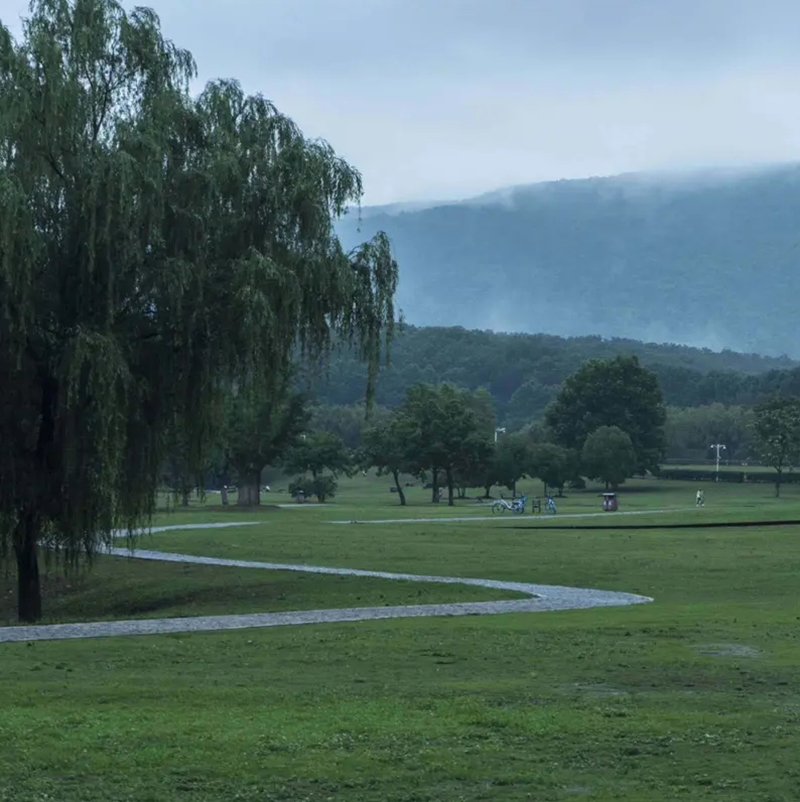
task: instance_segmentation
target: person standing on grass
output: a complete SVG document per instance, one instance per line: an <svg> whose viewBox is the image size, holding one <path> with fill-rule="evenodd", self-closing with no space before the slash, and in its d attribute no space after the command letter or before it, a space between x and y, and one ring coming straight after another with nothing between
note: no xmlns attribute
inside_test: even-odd
<svg viewBox="0 0 800 802"><path fill-rule="evenodd" d="M700 507L704 507L704 490L698 488L696 495L696 506Z"/></svg>

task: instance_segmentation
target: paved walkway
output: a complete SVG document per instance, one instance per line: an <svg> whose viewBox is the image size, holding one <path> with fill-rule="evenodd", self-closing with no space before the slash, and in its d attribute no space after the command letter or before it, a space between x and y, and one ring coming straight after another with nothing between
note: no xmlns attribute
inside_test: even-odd
<svg viewBox="0 0 800 802"><path fill-rule="evenodd" d="M335 520L329 522L335 524L382 524L405 523L452 523L496 521L511 521L545 525L565 519L606 517L609 521L619 516L649 515L685 512L695 509L695 507L681 508L625 511L612 513L606 512L559 514L552 515L546 514L511 514L495 513L490 516L465 516L459 517L443 515L438 517L414 518L368 519Z"/></svg>
<svg viewBox="0 0 800 802"><path fill-rule="evenodd" d="M316 566L259 562L169 553L142 549L110 548L107 553L124 558L256 569L370 577L392 580L469 585L525 593L529 598L516 600L382 607L368 607L253 614L150 619L49 625L20 626L0 628L0 642L17 642L108 637L114 636L219 631L306 624L336 623L399 618L440 616L490 615L508 613L524 613L649 603L651 598L627 593L485 579L432 576ZM155 532L179 529L216 528L253 525L260 522L237 522L232 523L154 527L147 531Z"/></svg>

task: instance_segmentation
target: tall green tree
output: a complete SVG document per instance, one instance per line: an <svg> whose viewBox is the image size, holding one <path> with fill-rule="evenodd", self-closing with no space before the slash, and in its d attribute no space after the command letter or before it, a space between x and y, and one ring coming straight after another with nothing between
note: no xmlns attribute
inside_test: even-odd
<svg viewBox="0 0 800 802"><path fill-rule="evenodd" d="M581 455L581 461L586 477L604 482L607 490L611 487L616 488L632 475L637 466L637 456L629 435L618 427L601 426L586 438Z"/></svg>
<svg viewBox="0 0 800 802"><path fill-rule="evenodd" d="M345 473L350 469L352 462L350 454L340 436L330 432L318 431L302 435L293 447L287 454L283 464L285 470L289 473L302 473L307 472L315 477L327 470L335 475Z"/></svg>
<svg viewBox="0 0 800 802"><path fill-rule="evenodd" d="M256 506L260 504L261 479L262 472L266 466L276 464L294 447L299 444L301 435L308 426L310 415L306 407L304 397L291 389L288 378L259 391L250 386L243 391L232 390L226 400L226 426L220 437L224 444L225 464L233 472L238 489L237 506Z"/></svg>
<svg viewBox="0 0 800 802"><path fill-rule="evenodd" d="M443 473L448 491L448 505L453 506L457 474L459 470L468 470L471 462L475 458L478 442L482 439L488 445L488 431L484 434L475 398L472 393L446 384L438 386L420 384L409 388L403 408L404 412L413 423L413 433L411 439L412 453L416 466L416 473L429 472L433 477L433 498L438 500L439 476Z"/></svg>
<svg viewBox="0 0 800 802"><path fill-rule="evenodd" d="M800 456L800 398L791 396L775 395L756 406L753 427L759 451L764 462L776 470L775 495L779 498L784 470L798 464Z"/></svg>
<svg viewBox="0 0 800 802"><path fill-rule="evenodd" d="M497 484L505 486L516 496L516 483L527 475L531 462L531 457L528 437L521 433L510 433L501 437L495 447L492 462L492 484Z"/></svg>
<svg viewBox="0 0 800 802"><path fill-rule="evenodd" d="M558 495L563 495L563 490L567 481L574 479L577 472L576 458L573 452L557 444L546 442L533 442L529 448L529 463L527 471L530 476L535 476L543 482L545 495L548 495L548 488L558 489Z"/></svg>
<svg viewBox="0 0 800 802"><path fill-rule="evenodd" d="M310 427L315 430L329 431L341 436L346 446L354 450L358 449L362 443L362 437L366 429L384 420L389 416L390 412L387 408L379 406L367 409L364 403L346 405L316 405L311 408L311 418Z"/></svg>
<svg viewBox="0 0 800 802"><path fill-rule="evenodd" d="M0 410L0 549L16 559L19 619L32 622L42 615L37 550L45 545L70 563L90 555L119 528L132 530L150 518L171 431L186 444L187 470L198 470L220 417L220 393L233 382L256 386L285 370L297 348L311 360L326 356L333 334L352 344L368 365L367 394L370 398L384 343L392 333L397 267L382 233L349 254L340 246L332 221L361 196L361 176L322 142L309 140L263 96L247 96L234 81L213 82L194 100L188 90L196 69L190 54L163 38L156 15L148 9L125 10L116 0L34 0L19 41L0 25L0 374L5 378Z"/></svg>
<svg viewBox="0 0 800 802"><path fill-rule="evenodd" d="M601 426L616 426L629 435L637 457L636 471L656 470L663 456L665 444L664 431L666 413L657 377L653 372L641 366L636 356L620 356L613 359L589 361L565 381L554 403L546 410L546 421L559 444L580 452L589 435Z"/></svg>
<svg viewBox="0 0 800 802"><path fill-rule="evenodd" d="M494 474L494 465L495 453L491 439L485 434L483 429L478 427L462 441L453 471L453 480L459 498L466 498L468 487L485 487L489 482L489 490L485 492L488 497L491 486L495 483Z"/></svg>
<svg viewBox="0 0 800 802"><path fill-rule="evenodd" d="M335 494L339 474L349 472L352 466L351 455L340 436L333 432L310 432L302 436L288 452L284 460L283 467L286 472L301 475L299 480L290 485L291 493L301 489L306 496L315 495L321 503Z"/></svg>
<svg viewBox="0 0 800 802"><path fill-rule="evenodd" d="M493 481L495 451L492 440L497 420L494 402L490 393L483 387L471 392L462 389L464 403L474 419L474 428L461 444L461 448L453 474L453 479L459 498L465 498L469 487L485 487L489 483L485 495L489 496Z"/></svg>
<svg viewBox="0 0 800 802"><path fill-rule="evenodd" d="M416 475L419 469L412 452L412 447L414 432L414 424L402 410L395 410L391 415L373 424L364 430L361 448L357 459L363 468L376 467L379 475L390 474L397 489L400 505L406 506L406 499L401 480L401 473Z"/></svg>

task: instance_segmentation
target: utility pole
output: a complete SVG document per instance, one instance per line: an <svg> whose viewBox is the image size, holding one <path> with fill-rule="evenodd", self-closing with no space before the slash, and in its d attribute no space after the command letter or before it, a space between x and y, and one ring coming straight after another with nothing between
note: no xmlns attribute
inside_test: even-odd
<svg viewBox="0 0 800 802"><path fill-rule="evenodd" d="M715 450L716 460L715 481L719 483L720 452L726 450L726 445L718 443L710 445L710 448Z"/></svg>

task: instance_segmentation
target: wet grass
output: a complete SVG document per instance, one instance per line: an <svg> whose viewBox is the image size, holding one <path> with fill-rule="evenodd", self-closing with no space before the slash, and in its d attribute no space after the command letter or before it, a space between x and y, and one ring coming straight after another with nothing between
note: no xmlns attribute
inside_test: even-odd
<svg viewBox="0 0 800 802"><path fill-rule="evenodd" d="M0 801L190 800L352 800L410 802L449 800L740 800L794 802L800 795L796 756L800 742L800 605L797 594L800 542L796 527L625 531L524 531L493 523L335 525L327 522L355 510L361 519L395 517L383 494L365 487L357 504L342 494L335 508L262 511L260 527L164 533L147 538L146 547L249 558L513 579L630 591L655 596L655 603L636 607L460 619L417 619L217 633L0 646L3 694L0 698ZM800 516L798 497L771 500L768 487L723 489L706 488L707 510L664 515L662 520ZM622 509L691 506L693 487L649 488L622 496ZM566 499L559 509L597 509L596 495ZM337 592L321 585L330 577L313 576L300 595ZM170 522L208 519L208 512L172 513Z"/></svg>

